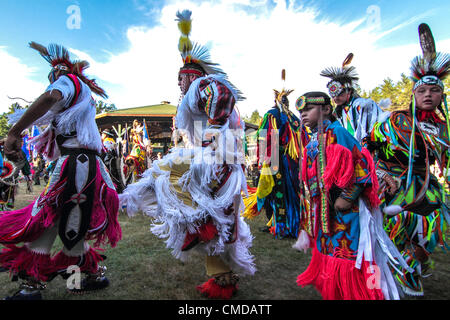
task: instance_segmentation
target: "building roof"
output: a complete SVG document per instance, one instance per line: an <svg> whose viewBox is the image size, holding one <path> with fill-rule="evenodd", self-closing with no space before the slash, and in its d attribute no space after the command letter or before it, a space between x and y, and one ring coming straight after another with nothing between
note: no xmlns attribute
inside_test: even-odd
<svg viewBox="0 0 450 320"><path fill-rule="evenodd" d="M152 105L132 108L120 109L109 112L104 113L96 115L96 119L107 117L122 116L120 117L127 116L141 116L162 117L166 117L175 116L177 107L169 104L160 104L156 105Z"/></svg>
<svg viewBox="0 0 450 320"><path fill-rule="evenodd" d="M116 121L121 121L121 118L117 117L128 118L146 118L146 120L150 120L152 118L171 118L176 115L177 107L166 103L162 103L162 104L122 109L115 110L111 112L107 112L100 114L96 115L97 125L106 125ZM246 129L250 129L257 130L259 126L246 122L245 123ZM163 121L163 119L153 120L158 121Z"/></svg>

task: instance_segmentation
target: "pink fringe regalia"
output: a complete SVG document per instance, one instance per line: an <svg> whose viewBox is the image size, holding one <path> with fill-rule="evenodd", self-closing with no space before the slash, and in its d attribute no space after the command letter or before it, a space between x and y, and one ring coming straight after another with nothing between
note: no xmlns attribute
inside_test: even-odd
<svg viewBox="0 0 450 320"><path fill-rule="evenodd" d="M121 238L121 230L118 220L118 196L113 183L102 160L95 152L100 152L102 148L101 138L95 120L95 104L88 86L76 77L62 76L48 87L47 91L58 89L63 95L63 99L32 124L37 125L48 125L46 130L31 141L38 152L43 154L48 162L58 159L47 186L40 196L31 204L20 210L0 212L0 243L5 246L0 255L0 264L14 273L24 272L38 280L46 281L56 272L62 273L69 265L78 265L83 272L96 272L97 262L104 258L82 240L94 240L94 247L107 243L114 247ZM63 239L64 249L52 258L49 252L62 218L67 220L65 232L75 232L76 236ZM73 132L77 132L66 144L58 145L56 139L57 135L69 135ZM9 119L11 124L17 121L23 115L23 110L17 110ZM74 101L74 82L81 87L81 93ZM21 247L16 247L20 243L26 243ZM63 211L63 207L70 208ZM76 223L79 217L81 222Z"/></svg>
<svg viewBox="0 0 450 320"><path fill-rule="evenodd" d="M366 300L399 299L399 294L393 278L390 267L396 268L399 264L408 268L400 254L388 237L383 228L383 216L378 206L380 202L377 195L378 183L372 158L367 149L349 148L338 143L326 144L326 164L323 174L323 184L327 195L333 186L343 189L350 187L355 183L357 176L368 185L363 184L364 189L356 202L359 211L357 220L349 223L357 223L359 228L359 238L354 239L350 233L350 239L358 240L356 252L349 249L349 243L341 243L341 239L337 238L333 241L338 241L339 246L334 248L334 254L327 254L320 252L329 250L327 243L321 243L322 249L318 249L319 233L328 235L332 237L339 232L340 223L334 222L335 218L329 216L330 211L328 206L324 213L320 210L321 204L316 195L311 201L311 210L315 210L315 216L309 211L303 210L301 221L303 229L300 233L297 243L292 247L305 251L308 247L312 248L312 259L307 269L296 278L299 286L313 285L321 294L324 300ZM305 149L302 167L302 177L310 177L318 173L318 160L308 169L307 153ZM330 142L333 138L329 136L329 130L325 141ZM340 130L341 128L335 128L333 133L338 135ZM345 232L353 232L354 225ZM345 139L341 143L346 144L350 142Z"/></svg>
<svg viewBox="0 0 450 320"><path fill-rule="evenodd" d="M27 246L17 247L18 243L30 243L40 238L46 230L56 225L60 217L63 204L61 200L67 179L61 177L67 164L68 156L63 156L58 161L50 179L48 186L34 202L20 210L0 212L0 243L7 247L0 253L0 264L14 272L24 271L37 279L47 281L50 274L66 269L69 265L79 265L82 271L95 272L97 262L104 260L92 247L82 257L70 257L61 252L52 258L47 254L42 254L29 250ZM108 242L113 248L121 238L121 229L117 219L119 202L114 186L101 159L97 157L95 180L87 183L95 183L95 191L89 228L85 236L85 240L94 240L94 248ZM81 198L72 197L76 202ZM83 260L81 266L78 264Z"/></svg>

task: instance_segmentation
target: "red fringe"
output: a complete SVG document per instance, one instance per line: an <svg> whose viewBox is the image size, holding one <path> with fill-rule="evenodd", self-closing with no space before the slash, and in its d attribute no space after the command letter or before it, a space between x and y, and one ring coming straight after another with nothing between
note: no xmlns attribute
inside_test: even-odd
<svg viewBox="0 0 450 320"><path fill-rule="evenodd" d="M370 188L366 188L364 192L364 195L368 200L372 208L374 208L378 207L381 202L379 198L378 192L379 184L377 177L376 172L374 161L370 153L367 148L362 148L361 152L366 159L367 163L367 169L369 172L370 178L372 183Z"/></svg>
<svg viewBox="0 0 450 320"><path fill-rule="evenodd" d="M22 242L31 242L39 238L46 229L54 225L54 223L57 217L57 210L55 209L58 205L57 200L63 189L66 180L60 180L50 191L49 189L45 195L45 190L41 195L40 201L39 205L43 205L39 212L33 218L31 215L33 207L37 199L27 206L18 210L2 212L0 214L0 243L5 244L16 244ZM62 166L61 172L63 172L67 162L66 160Z"/></svg>
<svg viewBox="0 0 450 320"><path fill-rule="evenodd" d="M65 271L68 267L72 265L76 265L80 267L80 272L95 273L98 268L98 263L104 260L102 256L94 249L92 247L82 256L67 256L62 250L52 259L53 269L54 272L61 272ZM103 250L99 248L96 249L103 251Z"/></svg>
<svg viewBox="0 0 450 320"><path fill-rule="evenodd" d="M196 289L202 294L211 299L231 299L232 295L236 293L238 289L237 285L228 285L224 287L220 286L216 283L214 278L211 278L206 282L201 285L197 286Z"/></svg>
<svg viewBox="0 0 450 320"><path fill-rule="evenodd" d="M201 242L208 242L214 238L218 233L217 229L211 220L199 227L198 232L198 236Z"/></svg>
<svg viewBox="0 0 450 320"><path fill-rule="evenodd" d="M9 269L11 273L18 273L22 271L28 275L39 281L46 281L53 271L53 267L50 256L49 254L42 254L31 251L26 246L19 247L11 245L0 252L0 265Z"/></svg>
<svg viewBox="0 0 450 320"><path fill-rule="evenodd" d="M118 196L116 191L109 188L107 188L104 203L107 212L108 222L108 226L105 233L109 240L110 245L114 248L118 241L122 239L122 232L120 224L118 220L119 200Z"/></svg>
<svg viewBox="0 0 450 320"><path fill-rule="evenodd" d="M114 189L109 188L104 182L101 176L101 172L97 163L96 190L99 190L94 202L95 204L92 209L91 222L91 228L96 228L102 225L106 220L106 224L103 228L94 231L86 236L86 239L90 239L95 240L94 248L107 243L114 248L119 240L120 241L122 237L122 231L118 219L119 201L117 193Z"/></svg>
<svg viewBox="0 0 450 320"><path fill-rule="evenodd" d="M274 226L269 228L269 232L273 235L276 236L276 227Z"/></svg>
<svg viewBox="0 0 450 320"><path fill-rule="evenodd" d="M251 187L247 186L247 190L249 195L250 196L255 193L257 192L257 187Z"/></svg>
<svg viewBox="0 0 450 320"><path fill-rule="evenodd" d="M46 205L36 216L32 217L31 215L35 200L34 202L21 209L7 212L3 212L0 215L0 243L5 244L16 244L22 242L31 242L39 238L43 231L53 225L56 217L56 211Z"/></svg>
<svg viewBox="0 0 450 320"><path fill-rule="evenodd" d="M354 178L354 165L352 153L350 150L338 144L332 144L326 147L326 165L324 175L323 177L326 190L330 190L333 185L335 185L340 188L345 188L349 186L353 182Z"/></svg>
<svg viewBox="0 0 450 320"><path fill-rule="evenodd" d="M384 300L384 296L381 290L376 288L370 290L368 283L372 284L372 280L370 279L373 275L366 272L369 265L365 260L360 269L355 268L355 261L324 255L314 247L311 261L307 269L297 277L297 285L303 287L307 285L314 285L316 289L320 292L324 300Z"/></svg>

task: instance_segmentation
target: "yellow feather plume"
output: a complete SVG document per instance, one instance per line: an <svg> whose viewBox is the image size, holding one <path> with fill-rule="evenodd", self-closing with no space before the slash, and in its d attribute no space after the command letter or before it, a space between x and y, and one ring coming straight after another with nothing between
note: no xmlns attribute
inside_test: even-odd
<svg viewBox="0 0 450 320"><path fill-rule="evenodd" d="M179 41L179 51L182 52L188 52L193 49L192 48L193 46L189 38L189 35L191 31L192 25L192 21L191 16L192 12L188 10L184 10L181 12L177 12L176 16L177 16L176 22L177 20L178 22L178 28L181 33L181 35Z"/></svg>
<svg viewBox="0 0 450 320"><path fill-rule="evenodd" d="M178 23L178 29L180 30L181 34L187 37L190 34L192 26L192 20L180 20Z"/></svg>
<svg viewBox="0 0 450 320"><path fill-rule="evenodd" d="M181 36L179 40L179 51L182 52L188 52L192 50L192 43L189 38L185 36Z"/></svg>

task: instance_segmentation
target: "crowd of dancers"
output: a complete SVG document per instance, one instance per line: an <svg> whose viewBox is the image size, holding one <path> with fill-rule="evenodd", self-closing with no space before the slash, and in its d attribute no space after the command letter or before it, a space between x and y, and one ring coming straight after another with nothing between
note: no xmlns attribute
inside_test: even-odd
<svg viewBox="0 0 450 320"><path fill-rule="evenodd" d="M290 109L288 97L293 90L275 90L275 105L264 115L257 133L259 179L254 189L247 186L243 140L244 124L234 106L245 97L230 81L218 64L212 62L207 48L189 39L192 25L190 10L184 10L176 15L180 32L179 47L183 63L177 77L182 96L177 109L172 149L145 169L136 161L139 178L119 193L102 156L107 140L101 137L95 121L95 104L91 93L106 97L104 90L84 75L87 61L73 61L64 47L55 44L45 47L34 42L29 44L51 65L48 89L25 110L11 116L13 124L4 143L4 156L15 163L22 160L21 132L34 125L46 125L46 130L30 141L46 161L56 161L47 186L34 202L22 209L0 212L0 265L11 274L13 280L22 279L21 289L7 299L41 299L44 285L59 276L67 280L69 267L76 265L86 275L79 287L69 289L76 294L106 288L110 283L100 262L106 258L99 251L102 244L114 247L124 236L118 220L119 207L131 216L141 212L151 218L151 232L163 239L175 258L185 261L196 250L205 257L207 281L197 286L197 290L208 298L229 299L237 292L240 278L254 275L258 267L251 252L253 235L246 221L264 212L268 220L267 230L277 238L292 237L297 239L294 248L301 251L313 250L310 264L296 279L298 286L313 285L325 299L372 300L399 299L404 295L424 295L421 278L430 271L432 253L438 247L446 248L445 231L449 219L445 199L449 165L449 118L443 82L450 69L450 55L437 52L431 31L425 23L419 26L420 45L424 54L413 59L411 67L413 84L411 104L401 111L386 112L372 100L359 97L356 88L358 76L352 62L353 54L348 55L341 66L324 69L320 75L329 78L328 93L320 91L306 92L296 99L295 107L299 117ZM436 163L445 181L442 185L429 168ZM49 254L57 236L64 247L54 255ZM146 153L139 148L130 163Z"/></svg>

